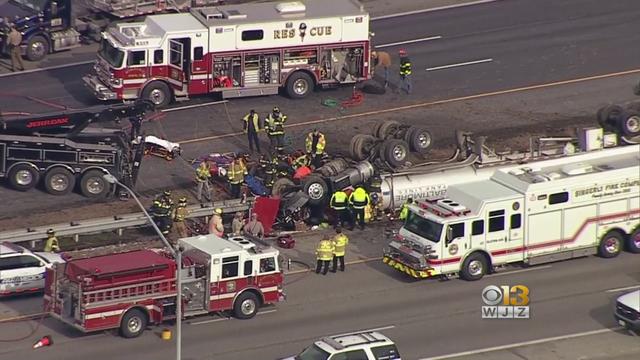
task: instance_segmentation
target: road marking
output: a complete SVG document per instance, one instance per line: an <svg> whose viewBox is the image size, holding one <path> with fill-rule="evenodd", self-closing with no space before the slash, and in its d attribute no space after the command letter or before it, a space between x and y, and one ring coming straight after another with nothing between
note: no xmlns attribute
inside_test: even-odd
<svg viewBox="0 0 640 360"><path fill-rule="evenodd" d="M469 6L494 2L499 0L478 0L459 4L456 4L425 9L410 11L398 13L373 17L370 19L373 21L386 19L399 17L418 14L450 9Z"/></svg>
<svg viewBox="0 0 640 360"><path fill-rule="evenodd" d="M396 42L374 46L376 48L382 48L394 46L399 45L408 44L427 41L440 39L443 37L438 35L439 36L434 36L416 39L397 42Z"/></svg>
<svg viewBox="0 0 640 360"><path fill-rule="evenodd" d="M348 265L352 265L364 263L374 261L378 261L382 260L382 257L376 257L372 258L368 258L357 260L356 260L349 262L345 262L345 266ZM316 271L310 268L308 269L295 270L293 271L285 272L285 275L296 274L304 273L314 271Z"/></svg>
<svg viewBox="0 0 640 360"><path fill-rule="evenodd" d="M447 359L465 356L474 355L497 351L510 349L519 347L539 344L556 341L582 337L610 332L618 331L623 329L622 325L617 327L602 329L571 334L535 340L516 343L500 346L486 348L439 356L419 359L422 360L438 360Z"/></svg>
<svg viewBox="0 0 640 360"><path fill-rule="evenodd" d="M381 331L395 328L395 325L389 325L387 326L369 329L361 330L354 331L346 333L334 335L332 335L332 337L348 335L357 333L370 332Z"/></svg>
<svg viewBox="0 0 640 360"><path fill-rule="evenodd" d="M290 128L330 122L341 121L354 118L367 117L375 115L432 106L484 98L498 95L502 95L546 88L588 81L640 73L640 69L634 69L625 71L592 76L588 77L560 81L497 91L435 101L419 103L398 107L340 116L309 121L287 125L285 128ZM241 135L244 133L241 132L230 133L200 138L178 141L178 143L183 144L214 140Z"/></svg>
<svg viewBox="0 0 640 360"><path fill-rule="evenodd" d="M224 100L220 101L216 101L205 103L200 104L188 105L185 106L166 109L160 110L160 112L169 112L183 110L213 105L219 104L226 103L229 101L227 100Z"/></svg>
<svg viewBox="0 0 640 360"><path fill-rule="evenodd" d="M640 285L634 285L636 286L632 286L626 287L613 289L607 290L604 292L611 293L623 291L635 289L640 288Z"/></svg>
<svg viewBox="0 0 640 360"><path fill-rule="evenodd" d="M543 265L545 266L541 266L532 268L523 269L519 270L509 271L493 274L487 275L486 278L493 277L507 275L532 271L535 271L550 268L553 266L549 265Z"/></svg>
<svg viewBox="0 0 640 360"><path fill-rule="evenodd" d="M213 319L196 322L194 322L188 323L191 325L199 325L203 324L212 323L230 320L232 318L216 318L218 319ZM271 310L267 310L256 313L256 317L258 315L262 315L275 312L277 311L277 309L273 309Z"/></svg>
<svg viewBox="0 0 640 360"><path fill-rule="evenodd" d="M491 62L494 60L490 58L487 59L478 60L472 61L459 63L447 65L440 66L428 68L427 67L426 71L433 71L437 70L446 69L463 66L478 64L484 63Z"/></svg>
<svg viewBox="0 0 640 360"><path fill-rule="evenodd" d="M18 321L24 320L28 320L45 316L49 316L47 312L40 312L42 313L37 313L25 315L20 315L12 317L4 318L0 318L0 323Z"/></svg>
<svg viewBox="0 0 640 360"><path fill-rule="evenodd" d="M20 75L29 74L39 72L59 69L64 68L90 64L95 62L95 58L94 60L88 61L79 62L71 63L43 68L39 68L21 71L17 72L13 72L5 74L0 74L0 78L5 77Z"/></svg>

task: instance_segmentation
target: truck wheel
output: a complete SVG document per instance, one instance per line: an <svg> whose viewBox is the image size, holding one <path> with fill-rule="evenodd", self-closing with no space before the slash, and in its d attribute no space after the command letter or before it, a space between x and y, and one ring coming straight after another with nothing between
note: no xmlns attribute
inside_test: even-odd
<svg viewBox="0 0 640 360"><path fill-rule="evenodd" d="M433 139L431 133L425 129L419 127L415 127L411 126L405 135L405 141L408 143L411 150L412 151L422 154L427 154L431 149L433 141L431 140Z"/></svg>
<svg viewBox="0 0 640 360"><path fill-rule="evenodd" d="M26 191L36 186L39 180L39 172L35 168L30 165L26 164L18 164L11 169L9 173L9 180L10 184L15 190L22 191Z"/></svg>
<svg viewBox="0 0 640 360"><path fill-rule="evenodd" d="M364 134L357 134L352 138L351 143L351 155L355 160L360 161L366 159L370 155L370 151L373 145L376 140L372 135Z"/></svg>
<svg viewBox="0 0 640 360"><path fill-rule="evenodd" d="M241 294L236 300L234 304L234 316L239 319L249 319L253 317L257 314L259 306L259 301L255 294L247 291Z"/></svg>
<svg viewBox="0 0 640 360"><path fill-rule="evenodd" d="M463 263L462 268L460 273L460 277L468 281L473 281L481 279L488 271L488 266L486 258L481 254L476 252L467 257Z"/></svg>
<svg viewBox="0 0 640 360"><path fill-rule="evenodd" d="M272 195L276 196L280 196L286 193L288 188L292 187L296 186L295 185L292 180L291 180L287 178L278 178L274 183L272 187Z"/></svg>
<svg viewBox="0 0 640 360"><path fill-rule="evenodd" d="M143 89L142 94L142 99L151 101L156 107L164 107L168 105L172 102L173 98L172 92L166 83L159 81L154 81L149 84Z"/></svg>
<svg viewBox="0 0 640 360"><path fill-rule="evenodd" d="M87 197L92 198L96 198L105 197L110 189L110 184L103 178L104 174L101 170L91 170L82 175L80 185L80 189L82 194Z"/></svg>
<svg viewBox="0 0 640 360"><path fill-rule="evenodd" d="M376 125L375 130L375 136L381 139L385 139L388 135L390 135L396 131L400 126L400 123L396 121L392 120L386 120Z"/></svg>
<svg viewBox="0 0 640 360"><path fill-rule="evenodd" d="M31 61L39 61L45 58L49 51L49 44L45 37L37 35L39 36L34 36L30 38L27 44L26 55L27 59Z"/></svg>
<svg viewBox="0 0 640 360"><path fill-rule="evenodd" d="M132 309L127 311L121 320L120 331L121 336L125 338L134 338L139 336L143 333L146 328L147 324L147 316L141 310L137 309Z"/></svg>
<svg viewBox="0 0 640 360"><path fill-rule="evenodd" d="M382 150L382 157L391 167L395 168L400 167L404 165L407 159L409 151L407 143L402 140L394 139L390 139L385 141L385 145L383 145Z"/></svg>
<svg viewBox="0 0 640 360"><path fill-rule="evenodd" d="M601 240L598 249L598 256L605 258L612 258L617 256L620 254L623 244L624 238L616 231L610 231L604 235Z"/></svg>
<svg viewBox="0 0 640 360"><path fill-rule="evenodd" d="M305 97L313 90L314 86L314 82L312 78L306 73L301 71L297 71L290 75L287 80L286 87L286 92L289 97L293 99L300 99Z"/></svg>
<svg viewBox="0 0 640 360"><path fill-rule="evenodd" d="M633 111L627 111L619 115L617 121L617 126L621 133L622 134L629 137L634 137L640 135L640 113Z"/></svg>
<svg viewBox="0 0 640 360"><path fill-rule="evenodd" d="M632 253L636 254L640 254L640 227L634 231L629 236L627 240L627 250Z"/></svg>
<svg viewBox="0 0 640 360"><path fill-rule="evenodd" d="M49 194L56 195L63 195L68 193L74 188L75 184L75 177L68 169L57 167L52 169L47 172L44 181L44 185L46 190Z"/></svg>
<svg viewBox="0 0 640 360"><path fill-rule="evenodd" d="M603 128L605 132L615 132L615 120L625 111L622 107L618 105L608 105L603 107L598 110L597 115L598 124Z"/></svg>
<svg viewBox="0 0 640 360"><path fill-rule="evenodd" d="M329 190L328 186L326 182L322 177L312 174L304 178L303 183L303 190L309 198L309 205L319 205L324 203L327 198Z"/></svg>

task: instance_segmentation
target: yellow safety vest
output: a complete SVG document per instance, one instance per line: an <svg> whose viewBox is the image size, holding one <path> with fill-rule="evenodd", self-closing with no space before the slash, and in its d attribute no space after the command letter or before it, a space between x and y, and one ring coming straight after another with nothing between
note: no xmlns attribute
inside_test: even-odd
<svg viewBox="0 0 640 360"><path fill-rule="evenodd" d="M320 241L316 249L316 255L318 260L326 261L331 260L332 260L333 256L334 248L333 242L330 240L324 240Z"/></svg>
<svg viewBox="0 0 640 360"><path fill-rule="evenodd" d="M46 252L58 251L60 250L57 238L55 236L51 236L47 238L44 250Z"/></svg>
<svg viewBox="0 0 640 360"><path fill-rule="evenodd" d="M342 234L338 234L334 239L333 243L334 245L334 249L333 254L336 256L345 256L346 250L346 246L348 245L349 241L348 237L346 235Z"/></svg>
<svg viewBox="0 0 640 360"><path fill-rule="evenodd" d="M323 154L326 144L326 140L324 134L320 133L319 132L318 144L317 142L316 149L316 154ZM305 142L306 153L311 153L312 149L313 141L313 132L312 132L307 135Z"/></svg>
<svg viewBox="0 0 640 360"><path fill-rule="evenodd" d="M178 222L184 221L189 212L188 211L186 208L187 207L178 206L175 211L175 213L174 220Z"/></svg>
<svg viewBox="0 0 640 360"><path fill-rule="evenodd" d="M406 76L411 75L412 72L411 67L411 63L409 59L410 58L401 58L400 73L401 76Z"/></svg>
<svg viewBox="0 0 640 360"><path fill-rule="evenodd" d="M364 221L368 223L369 222L370 222L373 216L373 206L370 204L365 207L364 217Z"/></svg>
<svg viewBox="0 0 640 360"><path fill-rule="evenodd" d="M244 181L244 177L247 173L246 169L243 164L235 162L233 162L229 168L228 175L229 182L232 184L239 184L243 182Z"/></svg>
<svg viewBox="0 0 640 360"><path fill-rule="evenodd" d="M409 210L409 206L408 208L409 203L405 202L402 207L399 217L400 220L405 220L408 216Z"/></svg>
<svg viewBox="0 0 640 360"><path fill-rule="evenodd" d="M369 196L366 191L362 188L358 188L350 195L349 199L349 203L356 209L362 209L366 207L370 202L370 200Z"/></svg>
<svg viewBox="0 0 640 360"><path fill-rule="evenodd" d="M206 165L200 165L196 170L196 177L198 182L204 182L208 180L210 176L211 176L209 167L206 163L206 162L201 163Z"/></svg>
<svg viewBox="0 0 640 360"><path fill-rule="evenodd" d="M273 114L269 114L267 118L267 123L269 128L268 135L284 135L284 124L288 117L282 114L278 117L274 117Z"/></svg>
<svg viewBox="0 0 640 360"><path fill-rule="evenodd" d="M261 131L260 127L259 118L258 114L254 114L251 120L252 120L254 127L254 128L256 132L260 132ZM249 122L248 124L251 115L249 114L248 114L243 118L244 122L244 132L248 132L249 126Z"/></svg>
<svg viewBox="0 0 640 360"><path fill-rule="evenodd" d="M347 203L347 194L343 191L336 191L332 196L330 201L330 205L332 209L337 210L342 210L346 209Z"/></svg>

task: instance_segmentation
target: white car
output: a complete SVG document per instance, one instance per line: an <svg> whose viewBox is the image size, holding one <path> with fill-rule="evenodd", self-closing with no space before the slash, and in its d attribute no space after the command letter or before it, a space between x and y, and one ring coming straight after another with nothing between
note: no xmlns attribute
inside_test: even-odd
<svg viewBox="0 0 640 360"><path fill-rule="evenodd" d="M44 290L46 269L51 267L53 263L61 263L65 260L58 254L39 252L32 252L20 246L8 242L0 243L0 297L21 293L34 292Z"/></svg>
<svg viewBox="0 0 640 360"><path fill-rule="evenodd" d="M615 317L619 324L626 327L628 329L640 333L640 289L617 297L615 311Z"/></svg>
<svg viewBox="0 0 640 360"><path fill-rule="evenodd" d="M282 359L280 360L402 360L396 346L392 340L378 332L359 332L354 333L324 337L295 356Z"/></svg>

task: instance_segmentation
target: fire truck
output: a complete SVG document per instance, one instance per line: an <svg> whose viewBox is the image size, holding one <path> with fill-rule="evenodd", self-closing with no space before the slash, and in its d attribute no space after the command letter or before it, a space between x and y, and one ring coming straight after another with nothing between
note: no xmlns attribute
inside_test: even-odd
<svg viewBox="0 0 640 360"><path fill-rule="evenodd" d="M170 255L160 250L148 249L68 261L47 271L45 289L44 308L55 318L84 332L91 332L109 329L119 329L121 336L129 338L136 337L143 333L148 324L158 324L164 321L176 318L176 262ZM182 253L183 267L179 272L182 283L181 291L184 317L231 310L236 318L247 319L256 315L260 306L283 301L285 297L283 290L283 274L280 268L279 251L271 246L261 246L245 237L232 237L226 240L211 234L180 239L179 244L185 249Z"/></svg>
<svg viewBox="0 0 640 360"><path fill-rule="evenodd" d="M389 243L383 258L383 262L415 278L424 278L440 275L448 276L457 273L465 280L477 280L494 269L511 263L522 262L530 265L598 254L606 259L617 256L625 246L631 253L640 253L640 144L607 149L556 159L517 165L497 169L490 179L449 186L444 196L430 198L409 206L410 212L406 221L396 238Z"/></svg>
<svg viewBox="0 0 640 360"><path fill-rule="evenodd" d="M304 98L316 87L327 87L353 83L370 78L369 64L370 50L369 15L356 0L309 0L292 2L276 2L230 5L192 9L188 13L147 16L144 22L119 24L105 32L93 73L84 76L85 85L101 100L127 100L141 98L150 100L159 106L165 106L177 98L186 98L193 95L216 93L225 98L277 94L282 88L291 98Z"/></svg>

